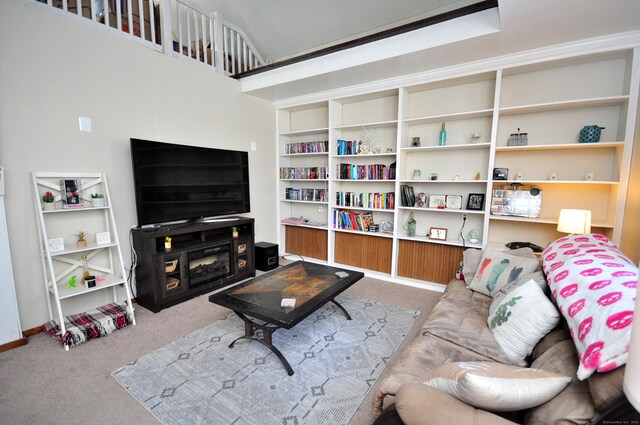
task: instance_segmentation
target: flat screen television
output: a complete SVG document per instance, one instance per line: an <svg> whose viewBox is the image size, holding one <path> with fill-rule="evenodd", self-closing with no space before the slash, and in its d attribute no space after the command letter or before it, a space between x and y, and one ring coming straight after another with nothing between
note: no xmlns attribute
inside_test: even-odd
<svg viewBox="0 0 640 425"><path fill-rule="evenodd" d="M194 220L233 214L246 213L250 211L248 152L172 144L131 138L131 148L138 226L188 220Z"/></svg>

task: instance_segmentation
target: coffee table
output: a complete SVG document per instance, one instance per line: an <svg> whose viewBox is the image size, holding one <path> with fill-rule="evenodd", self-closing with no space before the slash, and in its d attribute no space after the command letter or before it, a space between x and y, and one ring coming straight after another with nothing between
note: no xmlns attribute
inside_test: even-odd
<svg viewBox="0 0 640 425"><path fill-rule="evenodd" d="M334 298L362 278L364 273L302 261L297 261L210 296L208 301L232 309L245 323L245 334L232 342L229 346L231 349L238 340L247 339L258 341L272 351L282 363L290 377L294 372L284 355L272 344L272 333L279 329L290 329L327 303L332 301L345 315L347 320L351 320L350 315ZM295 308L282 308L281 303L283 298L296 298ZM349 275L340 279L335 273L341 271L345 272ZM262 337L256 334L258 330L262 330Z"/></svg>

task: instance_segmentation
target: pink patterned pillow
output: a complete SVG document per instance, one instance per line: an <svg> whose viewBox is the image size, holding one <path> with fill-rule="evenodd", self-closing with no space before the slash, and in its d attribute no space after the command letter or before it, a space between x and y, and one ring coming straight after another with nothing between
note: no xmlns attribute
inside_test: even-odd
<svg viewBox="0 0 640 425"><path fill-rule="evenodd" d="M604 235L594 234L582 234L560 238L549 245L543 252L543 269L547 277L549 287L557 301L560 311L567 321L580 358L580 363L577 375L580 380L584 380L596 371L605 372L623 365L627 362L638 278L638 268L611 242Z"/></svg>

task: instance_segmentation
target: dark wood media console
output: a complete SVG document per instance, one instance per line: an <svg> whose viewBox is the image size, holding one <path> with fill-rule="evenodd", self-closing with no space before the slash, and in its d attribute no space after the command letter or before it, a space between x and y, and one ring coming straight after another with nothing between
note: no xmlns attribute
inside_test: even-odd
<svg viewBox="0 0 640 425"><path fill-rule="evenodd" d="M244 279L255 276L254 243L254 219L236 217L231 220L223 219L216 221L176 224L144 229L133 229L133 247L137 254L136 277L136 300L142 306L155 312L216 289L224 287ZM171 248L165 248L166 237L171 238ZM232 230L235 226L238 230L238 236L234 238Z"/></svg>

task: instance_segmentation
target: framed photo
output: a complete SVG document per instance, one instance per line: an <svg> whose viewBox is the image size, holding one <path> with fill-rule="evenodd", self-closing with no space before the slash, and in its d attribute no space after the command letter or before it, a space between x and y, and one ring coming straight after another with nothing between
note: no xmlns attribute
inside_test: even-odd
<svg viewBox="0 0 640 425"><path fill-rule="evenodd" d="M393 222L383 220L380 224L380 231L384 233L393 233Z"/></svg>
<svg viewBox="0 0 640 425"><path fill-rule="evenodd" d="M431 195L430 194L429 199L428 207L431 208L445 207L446 205L446 195Z"/></svg>
<svg viewBox="0 0 640 425"><path fill-rule="evenodd" d="M426 197L425 193L421 193L418 193L415 204L415 207L419 207L421 208L426 206Z"/></svg>
<svg viewBox="0 0 640 425"><path fill-rule="evenodd" d="M447 195L446 198L446 208L453 209L461 209L462 207L462 196L458 195Z"/></svg>
<svg viewBox="0 0 640 425"><path fill-rule="evenodd" d="M110 232L100 232L96 233L96 243L99 244L107 244L111 242L110 236Z"/></svg>
<svg viewBox="0 0 640 425"><path fill-rule="evenodd" d="M52 239L48 239L49 251L54 252L59 251L63 251L64 249L64 239L62 238L50 238Z"/></svg>
<svg viewBox="0 0 640 425"><path fill-rule="evenodd" d="M485 194L481 193L471 193L468 198L467 207L468 210L483 210L484 204Z"/></svg>
<svg viewBox="0 0 640 425"><path fill-rule="evenodd" d="M445 241L447 239L447 235L448 229L444 228L440 228L432 227L429 230L429 238L432 239L437 240L441 240Z"/></svg>

